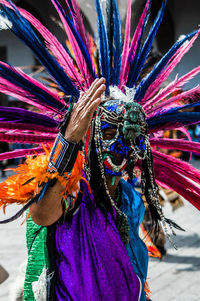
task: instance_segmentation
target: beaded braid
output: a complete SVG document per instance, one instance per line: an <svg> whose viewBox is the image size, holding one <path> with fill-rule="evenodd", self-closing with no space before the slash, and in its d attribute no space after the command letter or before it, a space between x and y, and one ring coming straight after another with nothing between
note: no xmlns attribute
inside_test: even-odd
<svg viewBox="0 0 200 301"><path fill-rule="evenodd" d="M128 244L130 240L129 235L129 228L128 219L125 213L119 210L119 209L110 195L106 180L104 169L100 140L101 142L101 121L100 116L97 115L94 122L95 122L94 127L95 128L94 137L95 145L97 153L98 163L100 168L101 178L102 178L106 193L111 204L114 209L116 210L117 214L117 227L124 243Z"/></svg>

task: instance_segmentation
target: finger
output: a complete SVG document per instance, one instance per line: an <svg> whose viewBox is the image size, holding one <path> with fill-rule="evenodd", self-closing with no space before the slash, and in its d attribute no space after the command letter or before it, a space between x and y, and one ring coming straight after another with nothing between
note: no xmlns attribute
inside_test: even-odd
<svg viewBox="0 0 200 301"><path fill-rule="evenodd" d="M97 108L100 104L101 102L101 98L97 98L94 102L93 100L93 104L92 102L90 109L91 109L91 117L92 117Z"/></svg>
<svg viewBox="0 0 200 301"><path fill-rule="evenodd" d="M88 90L87 91L91 90L94 86L99 80L99 78L96 78L92 83Z"/></svg>
<svg viewBox="0 0 200 301"><path fill-rule="evenodd" d="M95 92L93 96L91 98L90 103L91 103L97 99L97 98L101 98L101 97L105 91L106 89L106 85L104 84L102 84Z"/></svg>
<svg viewBox="0 0 200 301"><path fill-rule="evenodd" d="M99 98L101 99L101 97L105 91L106 89L106 87L103 83L95 92L93 96L91 97L90 101L88 101L87 105L85 107L86 110L89 110L90 108L90 107L95 100Z"/></svg>
<svg viewBox="0 0 200 301"><path fill-rule="evenodd" d="M98 88L103 84L105 84L105 79L103 78L98 79L97 81L93 82L93 83L89 89L86 93L86 97L88 98L87 101L93 96Z"/></svg>
<svg viewBox="0 0 200 301"><path fill-rule="evenodd" d="M87 91L81 91L80 94L78 102L80 103L82 100L83 102L83 100L86 96L88 94L88 90L89 92L99 80L99 78L96 78L92 83L90 87Z"/></svg>

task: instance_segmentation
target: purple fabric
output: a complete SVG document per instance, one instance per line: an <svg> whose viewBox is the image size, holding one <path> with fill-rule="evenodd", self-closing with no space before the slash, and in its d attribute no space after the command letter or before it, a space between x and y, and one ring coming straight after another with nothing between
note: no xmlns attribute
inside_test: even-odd
<svg viewBox="0 0 200 301"><path fill-rule="evenodd" d="M58 223L56 229L56 274L57 274L55 287L57 300L75 300L79 301L86 300L96 301L101 300L107 300L112 301L120 300L135 301L139 300L140 294L140 282L134 271L126 250L122 242L113 220L110 216L106 219L102 212L95 205L93 198L88 192L85 186L83 192L83 198L78 210L73 216L71 220L64 223Z"/></svg>

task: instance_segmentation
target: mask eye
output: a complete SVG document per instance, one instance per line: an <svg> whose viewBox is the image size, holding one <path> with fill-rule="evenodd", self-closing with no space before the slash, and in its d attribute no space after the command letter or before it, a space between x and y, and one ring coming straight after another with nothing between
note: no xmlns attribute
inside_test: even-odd
<svg viewBox="0 0 200 301"><path fill-rule="evenodd" d="M107 128L109 129L105 129L103 135L103 140L110 140L114 139L114 138L116 134L116 129L112 128Z"/></svg>

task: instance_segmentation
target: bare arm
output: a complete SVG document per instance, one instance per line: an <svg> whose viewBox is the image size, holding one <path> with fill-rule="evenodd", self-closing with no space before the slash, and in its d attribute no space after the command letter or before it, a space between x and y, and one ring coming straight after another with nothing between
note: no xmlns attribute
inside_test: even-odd
<svg viewBox="0 0 200 301"><path fill-rule="evenodd" d="M105 90L105 79L101 78L94 81L86 93L82 93L78 101L75 105L72 112L65 134L65 138L69 141L77 143L83 138L86 133L91 121L93 115L97 107L101 101L101 97ZM49 188L44 196L38 203L34 203L30 208L30 213L33 220L36 224L46 226L50 225L57 221L61 217L63 213L62 203L61 202L62 198L62 194L64 187L57 181L53 187Z"/></svg>

